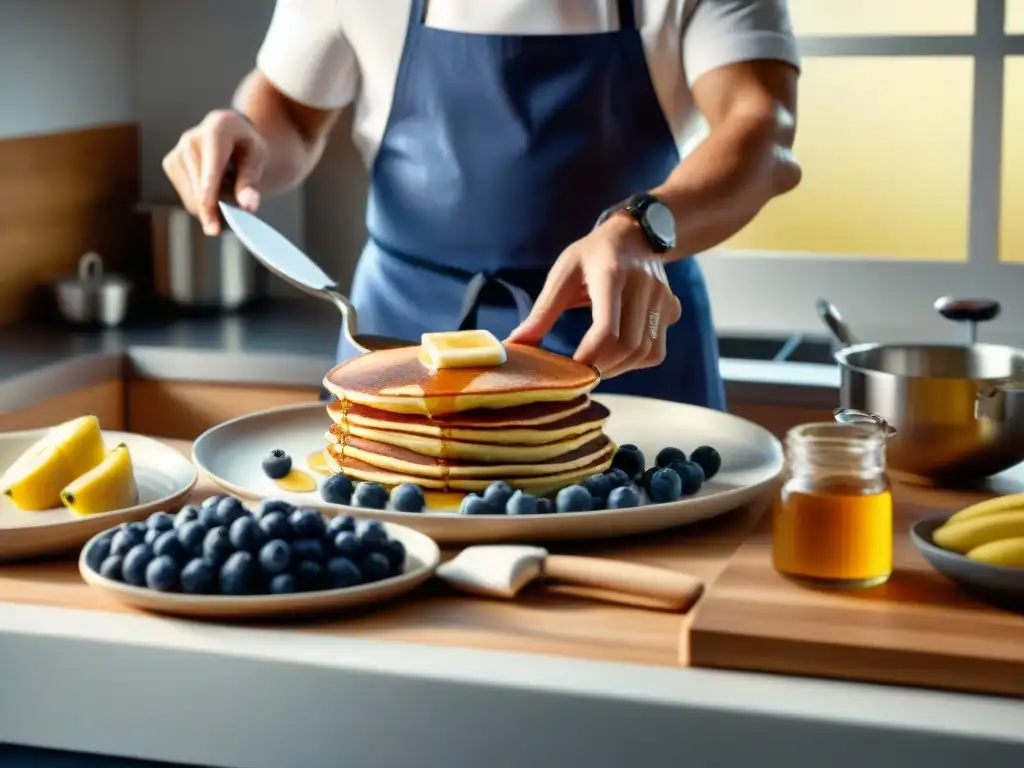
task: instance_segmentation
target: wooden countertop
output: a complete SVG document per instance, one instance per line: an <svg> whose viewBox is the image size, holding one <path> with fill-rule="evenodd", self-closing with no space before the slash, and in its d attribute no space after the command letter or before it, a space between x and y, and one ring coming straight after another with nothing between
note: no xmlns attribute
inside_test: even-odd
<svg viewBox="0 0 1024 768"><path fill-rule="evenodd" d="M688 630L695 611L683 616L634 607L604 604L583 598L570 591L541 586L530 587L514 603L461 595L435 581L403 600L363 614L273 625L301 631L445 646L569 656L576 658L672 666L688 662ZM697 575L708 583L715 579L764 513L765 505L741 509L715 520L664 533L570 546L555 545L558 552L599 555L672 568ZM81 580L72 557L44 562L0 565L0 601L116 612L132 612L91 589ZM193 496L197 501L219 490L202 476ZM166 441L187 455L191 445L184 441Z"/></svg>

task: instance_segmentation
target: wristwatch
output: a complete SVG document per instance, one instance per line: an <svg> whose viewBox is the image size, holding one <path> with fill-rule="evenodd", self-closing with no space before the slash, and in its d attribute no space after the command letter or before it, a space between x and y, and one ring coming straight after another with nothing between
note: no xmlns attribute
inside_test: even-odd
<svg viewBox="0 0 1024 768"><path fill-rule="evenodd" d="M670 209L654 195L647 193L640 193L631 196L626 200L607 209L600 215L595 226L599 226L616 213L623 212L631 216L639 225L652 250L656 253L664 253L675 247L676 241L675 219Z"/></svg>

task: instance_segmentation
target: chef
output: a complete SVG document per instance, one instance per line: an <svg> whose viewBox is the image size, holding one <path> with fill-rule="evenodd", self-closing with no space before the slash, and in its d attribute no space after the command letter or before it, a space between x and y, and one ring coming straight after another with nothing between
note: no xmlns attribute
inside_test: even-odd
<svg viewBox="0 0 1024 768"><path fill-rule="evenodd" d="M163 166L185 204L212 236L220 230L216 200L229 159L237 167L234 200L254 212L263 197L298 187L315 167L339 112L354 107L354 140L371 172L366 219L369 238L358 264L350 296L357 308L361 332L412 339L427 331L481 327L511 341L545 346L596 367L602 374L601 390L725 408L708 296L695 255L737 233L771 198L795 187L801 175L793 152L798 55L783 0L279 0L254 70L239 86L232 109L217 109L182 136ZM707 133L692 152L680 152L701 130ZM339 359L356 353L342 340Z"/></svg>

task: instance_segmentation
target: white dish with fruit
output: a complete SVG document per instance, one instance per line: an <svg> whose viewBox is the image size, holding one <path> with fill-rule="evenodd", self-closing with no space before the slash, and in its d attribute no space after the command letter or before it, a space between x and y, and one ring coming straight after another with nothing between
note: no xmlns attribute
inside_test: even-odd
<svg viewBox="0 0 1024 768"><path fill-rule="evenodd" d="M561 491L545 503L521 493L513 502L505 485L467 496L384 488L374 483L350 483L332 479L319 462L330 421L322 403L284 407L239 417L208 430L194 444L193 459L225 491L252 500L274 496L330 514L347 514L410 526L441 542L473 543L606 538L662 530L715 517L769 496L784 464L781 444L767 430L739 417L695 406L622 395L593 395L612 412L603 429L620 451L610 471ZM637 479L650 472L660 454L664 463L686 458L687 468L663 474L658 504ZM312 480L303 493L281 489L303 487L292 482L294 474ZM631 472L642 466L642 473L626 479L614 470L628 465ZM691 458L704 463L708 471L693 468ZM633 445L637 455L623 456L623 448Z"/></svg>
<svg viewBox="0 0 1024 768"><path fill-rule="evenodd" d="M199 478L195 467L179 452L151 438L118 431L103 431L96 416L87 415L47 429L0 434L0 559L16 559L56 553L79 547L98 532L121 521L136 520L155 510L178 504L189 494Z"/></svg>
<svg viewBox="0 0 1024 768"><path fill-rule="evenodd" d="M314 509L296 507L280 499L269 499L247 508L238 498L213 496L198 505L189 505L173 513L158 510L143 521L128 522L101 532L87 543L79 557L79 570L85 581L118 601L136 608L194 618L237 619L329 612L377 604L406 593L431 578L440 562L440 549L429 537L404 526L345 516L326 517Z"/></svg>

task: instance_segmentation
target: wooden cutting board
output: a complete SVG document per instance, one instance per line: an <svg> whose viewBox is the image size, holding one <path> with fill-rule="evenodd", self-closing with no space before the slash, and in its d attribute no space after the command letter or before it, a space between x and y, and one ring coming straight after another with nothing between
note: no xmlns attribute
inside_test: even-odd
<svg viewBox="0 0 1024 768"><path fill-rule="evenodd" d="M775 573L771 561L771 516L767 514L749 540L737 550L698 608L690 633L690 663L694 666L728 668L921 686L1024 697L1024 616L992 608L969 597L931 568L912 545L907 530L918 519L953 511L995 494L1024 491L1024 484L1006 480L991 484L984 492L948 492L902 486L895 488L896 508L895 572L887 584L870 590L818 591L791 583Z"/></svg>

